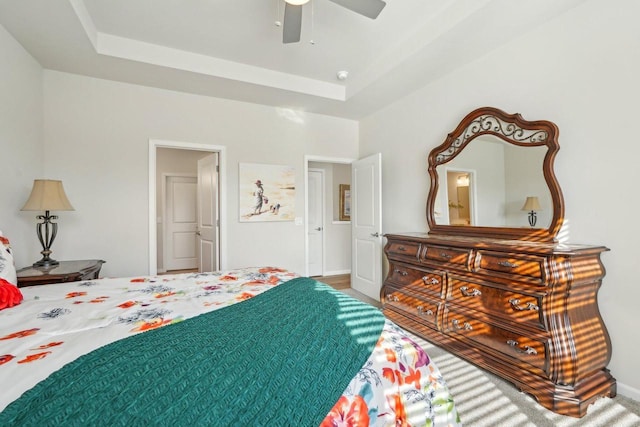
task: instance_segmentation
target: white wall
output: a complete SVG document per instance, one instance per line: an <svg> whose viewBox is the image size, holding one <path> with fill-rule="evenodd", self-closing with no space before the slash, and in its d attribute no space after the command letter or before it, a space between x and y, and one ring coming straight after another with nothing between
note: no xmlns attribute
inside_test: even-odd
<svg viewBox="0 0 640 427"><path fill-rule="evenodd" d="M513 146L508 146L505 155L507 191L506 209L507 213L507 225L514 227L529 226L528 212L521 210L528 196L534 196L538 197L541 209L536 212L537 219L536 228L547 228L551 225L552 212L550 208L553 204L548 186L545 180L541 169L547 150L546 146L524 148ZM523 156L523 151L527 153Z"/></svg>
<svg viewBox="0 0 640 427"><path fill-rule="evenodd" d="M290 165L296 167L296 216L304 216L304 154L346 158L356 158L358 139L358 123L354 121L263 106L120 83L44 70L44 173L64 180L66 192L76 212L65 212L60 222L65 224L53 249L59 259L99 257L106 260L102 273L109 276L139 275L148 273L148 155L149 139L154 139L227 146L227 171L221 170L221 178L227 190L228 242L221 242L227 249L228 268L256 265L274 265L304 273L304 226L286 222L240 223L238 219L238 162Z"/></svg>
<svg viewBox="0 0 640 427"><path fill-rule="evenodd" d="M613 355L609 366L619 385L619 392L640 399L640 371L637 367L638 343L636 325L640 323L640 289L637 271L640 203L635 195L640 173L637 165L640 152L637 135L640 63L640 25L636 22L640 12L640 2L633 0L618 1L613 8L608 1L592 0L473 62L361 121L361 155L379 151L383 153L383 232L426 231L426 222L424 209L428 187L426 160L429 151L441 143L467 113L480 106L494 106L511 113L519 112L528 120L548 119L559 126L561 149L556 159L556 172L565 197L567 231L570 242L608 246L612 251L602 255L607 272L599 296L599 307L612 339Z"/></svg>
<svg viewBox="0 0 640 427"><path fill-rule="evenodd" d="M15 40L4 28L0 25L0 162L2 173L2 183L0 187L0 228L11 241L13 249L15 262L18 267L29 265L41 258L40 252L42 249L37 239L35 227L37 212L20 212L30 193L34 179L41 178L43 164L42 143L43 121L42 106L42 68Z"/></svg>

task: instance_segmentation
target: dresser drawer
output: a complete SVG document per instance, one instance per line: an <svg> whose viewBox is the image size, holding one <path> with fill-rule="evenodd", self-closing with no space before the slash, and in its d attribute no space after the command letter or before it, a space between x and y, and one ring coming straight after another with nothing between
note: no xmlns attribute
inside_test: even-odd
<svg viewBox="0 0 640 427"><path fill-rule="evenodd" d="M512 361L516 359L520 365L530 370L532 368L541 370L548 375L549 371L547 360L548 343L546 339L533 337L523 333L517 333L475 318L467 314L459 313L445 305L443 325L445 333L456 336L467 341L471 341L481 346L491 349L499 354L501 358Z"/></svg>
<svg viewBox="0 0 640 427"><path fill-rule="evenodd" d="M430 293L439 298L443 295L445 279L445 274L442 272L432 271L425 269L417 269L413 267L399 263L391 262L388 280L400 286L398 286L413 292L422 293Z"/></svg>
<svg viewBox="0 0 640 427"><path fill-rule="evenodd" d="M545 279L544 274L545 258L536 256L518 255L485 251L478 251L475 263L475 270L482 273L489 274L501 273L506 274L515 279L519 279L532 282L542 283Z"/></svg>
<svg viewBox="0 0 640 427"><path fill-rule="evenodd" d="M390 307L422 322L435 329L438 329L438 313L441 303L424 297L412 294L390 286L386 286L384 296L385 308Z"/></svg>
<svg viewBox="0 0 640 427"><path fill-rule="evenodd" d="M456 264L462 266L466 269L469 263L471 252L470 250L461 249L437 246L428 245L423 255L423 259L447 263Z"/></svg>
<svg viewBox="0 0 640 427"><path fill-rule="evenodd" d="M526 294L493 286L488 283L484 284L472 282L467 279L449 275L450 293L447 297L457 304L501 318L508 322L517 322L541 329L545 329L541 304L545 294Z"/></svg>
<svg viewBox="0 0 640 427"><path fill-rule="evenodd" d="M409 257L417 259L420 247L420 243L390 241L386 249L388 256L394 256Z"/></svg>

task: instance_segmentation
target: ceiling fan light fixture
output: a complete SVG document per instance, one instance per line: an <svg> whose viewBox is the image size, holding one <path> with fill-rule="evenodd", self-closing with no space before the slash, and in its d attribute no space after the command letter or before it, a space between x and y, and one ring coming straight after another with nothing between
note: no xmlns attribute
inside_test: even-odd
<svg viewBox="0 0 640 427"><path fill-rule="evenodd" d="M303 5L309 2L311 0L285 0L286 3L293 5Z"/></svg>

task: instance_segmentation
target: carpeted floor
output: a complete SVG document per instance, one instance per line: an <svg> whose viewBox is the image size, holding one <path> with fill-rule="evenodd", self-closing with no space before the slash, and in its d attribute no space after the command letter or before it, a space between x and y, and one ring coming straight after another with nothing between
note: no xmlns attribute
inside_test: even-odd
<svg viewBox="0 0 640 427"><path fill-rule="evenodd" d="M612 399L604 398L598 400L588 408L587 415L580 419L558 415L542 407L532 397L518 391L514 386L491 374L414 335L409 334L424 348L440 369L451 390L463 424L468 427L567 427L571 426L602 427L640 427L640 403L620 395ZM379 302L371 299L350 288L340 290L363 301L379 307Z"/></svg>

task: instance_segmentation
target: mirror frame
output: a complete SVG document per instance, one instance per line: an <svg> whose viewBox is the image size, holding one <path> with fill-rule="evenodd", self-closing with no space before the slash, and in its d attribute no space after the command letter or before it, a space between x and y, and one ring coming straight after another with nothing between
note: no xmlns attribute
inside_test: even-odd
<svg viewBox="0 0 640 427"><path fill-rule="evenodd" d="M545 242L551 242L555 240L562 226L564 217L564 201L561 189L556 178L553 166L555 157L559 149L557 125L549 121L526 121L519 113L509 114L494 107L482 107L473 111L463 118L455 130L449 134L443 143L431 151L428 158L428 170L430 178L430 188L427 201L426 214L430 235L463 236ZM549 228L530 228L471 226L457 226L436 224L434 207L439 185L438 174L435 167L446 163L454 158L474 139L484 135L493 135L508 143L522 147L539 146L547 146L548 150L543 160L542 171L550 192L553 206L553 214Z"/></svg>

